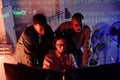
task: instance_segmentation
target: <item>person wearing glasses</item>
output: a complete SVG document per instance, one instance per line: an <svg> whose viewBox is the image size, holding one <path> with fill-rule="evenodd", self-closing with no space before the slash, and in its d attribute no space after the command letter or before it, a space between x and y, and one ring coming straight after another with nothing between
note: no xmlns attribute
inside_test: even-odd
<svg viewBox="0 0 120 80"><path fill-rule="evenodd" d="M92 32L89 26L84 23L84 16L80 13L77 13L73 14L71 21L67 21L61 24L58 27L55 31L55 34L58 35L64 35L68 43L68 48L67 46L68 51L72 53L75 57L76 63L77 61L77 65L79 68L83 67L87 67L89 62L90 57L92 53L91 40L91 36Z"/></svg>
<svg viewBox="0 0 120 80"><path fill-rule="evenodd" d="M77 67L75 60L73 55L67 51L66 46L67 48L67 43L64 37L62 36L56 36L54 39L53 47L54 45L54 50L50 51L47 55L45 55L43 63L43 69L48 69L56 71L61 71L73 69L76 69Z"/></svg>

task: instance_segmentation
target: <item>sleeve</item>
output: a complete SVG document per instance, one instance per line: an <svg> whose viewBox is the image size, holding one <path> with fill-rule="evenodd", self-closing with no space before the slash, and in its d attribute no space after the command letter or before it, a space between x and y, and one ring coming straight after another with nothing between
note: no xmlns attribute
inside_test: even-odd
<svg viewBox="0 0 120 80"><path fill-rule="evenodd" d="M91 33L92 35L90 28L88 28L86 29L84 35L85 33L84 37L85 35L85 39L83 40L85 40L83 46L83 57L82 62L83 66L87 66L88 62L92 52L91 41Z"/></svg>
<svg viewBox="0 0 120 80"><path fill-rule="evenodd" d="M31 35L36 35L31 33L32 32L26 31L23 33L23 38L24 52L27 54L32 54L36 53L35 50L36 52L36 48L34 43L35 41L34 37Z"/></svg>
<svg viewBox="0 0 120 80"><path fill-rule="evenodd" d="M75 60L74 56L71 54L69 54L69 57L70 63L66 63L69 64L71 70L72 69L78 68L78 67Z"/></svg>
<svg viewBox="0 0 120 80"><path fill-rule="evenodd" d="M43 69L51 69L51 66L52 62L51 58L48 58L50 57L46 55L43 62Z"/></svg>
<svg viewBox="0 0 120 80"><path fill-rule="evenodd" d="M27 64L25 65L31 66L32 65L31 56L33 56L35 49L32 43L33 40L32 39L26 32L26 29L21 35L17 43L16 47L16 51L14 56L15 60L19 62L20 63Z"/></svg>
<svg viewBox="0 0 120 80"><path fill-rule="evenodd" d="M78 68L77 64L73 55L71 53L72 60L72 64L73 68Z"/></svg>

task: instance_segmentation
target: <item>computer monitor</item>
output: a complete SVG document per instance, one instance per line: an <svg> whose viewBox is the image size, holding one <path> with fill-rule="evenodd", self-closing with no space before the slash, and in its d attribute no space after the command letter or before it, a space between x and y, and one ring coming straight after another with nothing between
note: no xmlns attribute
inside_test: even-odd
<svg viewBox="0 0 120 80"><path fill-rule="evenodd" d="M5 72L6 78L6 80L62 80L62 72L48 70L35 67L30 67L23 65L14 64L4 63Z"/></svg>

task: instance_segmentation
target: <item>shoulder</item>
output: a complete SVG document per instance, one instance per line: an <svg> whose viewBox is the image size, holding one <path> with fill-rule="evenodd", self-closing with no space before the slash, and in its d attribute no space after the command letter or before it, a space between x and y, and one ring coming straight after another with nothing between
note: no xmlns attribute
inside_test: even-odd
<svg viewBox="0 0 120 80"><path fill-rule="evenodd" d="M31 33L35 33L36 32L33 26L34 25L27 27L26 27L24 31L23 30L24 34L29 35L31 35Z"/></svg>
<svg viewBox="0 0 120 80"><path fill-rule="evenodd" d="M46 28L48 29L52 29L50 25L48 24L46 24Z"/></svg>
<svg viewBox="0 0 120 80"><path fill-rule="evenodd" d="M24 31L26 32L32 30L33 30L33 25L32 25L28 27L27 28L26 26Z"/></svg>
<svg viewBox="0 0 120 80"><path fill-rule="evenodd" d="M70 24L71 22L72 21L68 21L61 23L61 25Z"/></svg>
<svg viewBox="0 0 120 80"><path fill-rule="evenodd" d="M86 23L83 27L83 30L91 32L91 30L90 25L89 27Z"/></svg>
<svg viewBox="0 0 120 80"><path fill-rule="evenodd" d="M50 25L46 24L46 26L45 30L47 33L52 32L53 32L53 31Z"/></svg>
<svg viewBox="0 0 120 80"><path fill-rule="evenodd" d="M38 38L38 34L35 30L33 26L29 26L31 27L26 27L24 31L23 32L23 38L26 39L36 39L37 36Z"/></svg>
<svg viewBox="0 0 120 80"><path fill-rule="evenodd" d="M71 26L71 21L67 21L62 23L61 22L60 26L67 26L65 25Z"/></svg>
<svg viewBox="0 0 120 80"><path fill-rule="evenodd" d="M71 21L67 21L65 22L60 24L58 27L59 30L64 30L72 28L72 26Z"/></svg>

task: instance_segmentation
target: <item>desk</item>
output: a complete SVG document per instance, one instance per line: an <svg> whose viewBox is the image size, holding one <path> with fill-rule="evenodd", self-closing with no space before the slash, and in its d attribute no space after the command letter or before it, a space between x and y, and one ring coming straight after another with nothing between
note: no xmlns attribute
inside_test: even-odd
<svg viewBox="0 0 120 80"><path fill-rule="evenodd" d="M0 64L1 66L0 65L1 70L0 75L0 80L6 80L5 74L5 70L7 73L7 80L62 80L63 74L62 72L47 70L39 68L29 67L22 65L16 65L16 62L11 58L6 58L8 57L1 59L0 62L1 60ZM120 63L116 64L110 64L102 65L94 67L87 67L79 69L71 70L67 70L64 72L65 80L120 80ZM2 64L7 62L8 63L13 63L11 64L6 64L5 66Z"/></svg>

